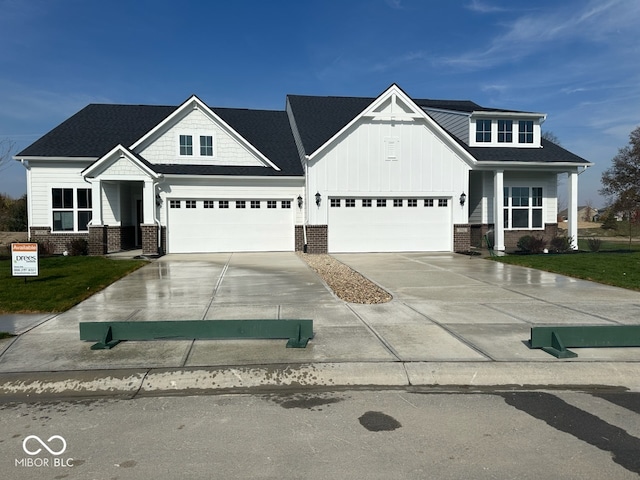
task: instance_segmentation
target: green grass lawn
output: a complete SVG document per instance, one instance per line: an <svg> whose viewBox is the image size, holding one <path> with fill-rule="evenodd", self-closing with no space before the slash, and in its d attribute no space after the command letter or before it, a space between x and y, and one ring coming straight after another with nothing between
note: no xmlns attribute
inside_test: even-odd
<svg viewBox="0 0 640 480"><path fill-rule="evenodd" d="M614 286L640 291L640 250L636 249L631 251L621 249L620 244L605 244L600 252L596 253L586 252L563 254L519 255L509 255L502 257L494 257L495 260L504 263L529 267Z"/></svg>
<svg viewBox="0 0 640 480"><path fill-rule="evenodd" d="M0 313L57 312L66 310L147 263L141 260L114 260L101 257L91 257L81 256L61 257L40 258L39 277L27 277L26 283L24 277L11 277L11 260L0 260Z"/></svg>

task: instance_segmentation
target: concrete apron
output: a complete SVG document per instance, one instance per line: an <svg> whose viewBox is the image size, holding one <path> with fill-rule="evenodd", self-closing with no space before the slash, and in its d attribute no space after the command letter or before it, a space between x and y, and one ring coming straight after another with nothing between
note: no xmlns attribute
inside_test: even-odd
<svg viewBox="0 0 640 480"><path fill-rule="evenodd" d="M340 301L294 253L257 253L251 254L168 255L116 283L72 309L49 320L17 338L0 341L0 389L5 395L88 394L160 394L173 391L229 390L255 388L382 386L605 385L640 389L640 349L579 349L577 359L560 361L543 352L526 347L531 324L632 324L640 321L640 294L541 272L458 255L404 254L335 255L339 259L386 288L395 296L392 302L380 305L354 305ZM112 350L91 351L89 342L79 341L78 326L79 321L224 319L228 318L313 318L315 336L306 349L285 349L286 340L240 340L123 342Z"/></svg>

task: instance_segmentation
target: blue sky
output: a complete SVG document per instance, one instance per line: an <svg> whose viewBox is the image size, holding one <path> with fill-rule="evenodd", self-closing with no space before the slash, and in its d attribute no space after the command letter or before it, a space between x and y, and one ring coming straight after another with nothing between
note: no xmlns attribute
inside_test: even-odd
<svg viewBox="0 0 640 480"><path fill-rule="evenodd" d="M286 94L376 96L394 82L415 98L470 99L484 106L548 113L543 129L553 131L564 147L597 164L580 176L580 203L605 204L598 193L601 175L640 120L640 0L538 0L534 2L496 0L327 0L268 1L236 0L232 2L140 0L0 0L0 138L16 142L16 153L89 103L120 103L178 105L194 93L210 105L283 110ZM0 191L17 197L26 191L24 169L15 161L0 171Z"/></svg>

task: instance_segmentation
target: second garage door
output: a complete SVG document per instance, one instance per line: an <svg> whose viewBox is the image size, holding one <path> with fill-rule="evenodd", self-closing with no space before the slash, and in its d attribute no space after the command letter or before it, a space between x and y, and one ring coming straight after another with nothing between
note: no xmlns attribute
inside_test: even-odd
<svg viewBox="0 0 640 480"><path fill-rule="evenodd" d="M329 198L328 245L330 252L383 252L416 251L452 251L452 228L451 199L447 198Z"/></svg>
<svg viewBox="0 0 640 480"><path fill-rule="evenodd" d="M168 253L233 252L268 251L294 251L294 215L290 200L262 200L240 199L236 200L218 199L193 200L187 199L170 199L167 231Z"/></svg>

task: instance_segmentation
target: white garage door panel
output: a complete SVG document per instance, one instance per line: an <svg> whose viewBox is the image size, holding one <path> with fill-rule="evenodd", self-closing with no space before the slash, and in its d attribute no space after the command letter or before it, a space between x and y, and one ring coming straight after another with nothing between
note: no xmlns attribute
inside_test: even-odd
<svg viewBox="0 0 640 480"><path fill-rule="evenodd" d="M402 207L393 207L393 200L388 198L386 207L377 207L375 198L371 207L362 207L361 199L356 199L356 207L345 207L345 200L341 199L341 207L329 207L329 226L328 231L329 251L334 252L372 252L415 251L452 251L451 199L446 207L439 207L437 198L434 207L424 207L424 199L419 198L417 207L408 207L405 198Z"/></svg>
<svg viewBox="0 0 640 480"><path fill-rule="evenodd" d="M276 208L268 209L266 201L261 201L260 209L250 209L250 201L246 201L246 208L235 208L235 201L229 201L229 209L220 209L217 200L214 208L203 208L203 202L198 200L195 208L185 209L185 202L181 201L181 208L170 208L168 223L168 252L174 253L231 252L270 251L294 251L294 230L292 209L283 209L279 200Z"/></svg>

